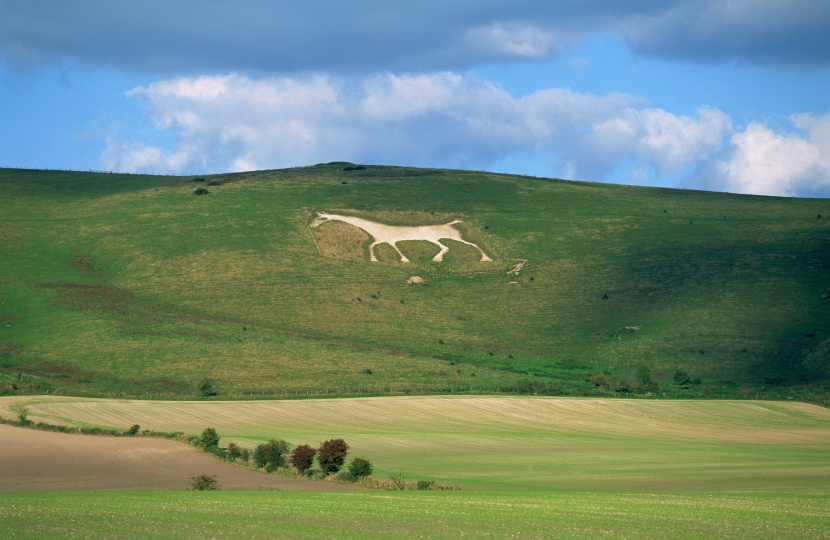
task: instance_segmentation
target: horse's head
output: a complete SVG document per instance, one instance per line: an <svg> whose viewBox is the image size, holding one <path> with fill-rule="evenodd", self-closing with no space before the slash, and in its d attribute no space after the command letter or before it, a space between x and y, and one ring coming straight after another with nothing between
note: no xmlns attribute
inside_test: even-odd
<svg viewBox="0 0 830 540"><path fill-rule="evenodd" d="M322 212L317 212L317 217L313 219L309 226L312 228L314 228L329 220L330 219L329 214Z"/></svg>

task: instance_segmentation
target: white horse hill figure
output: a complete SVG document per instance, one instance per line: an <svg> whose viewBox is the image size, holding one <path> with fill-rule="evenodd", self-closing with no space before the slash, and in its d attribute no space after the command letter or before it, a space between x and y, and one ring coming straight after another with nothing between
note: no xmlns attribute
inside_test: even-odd
<svg viewBox="0 0 830 540"><path fill-rule="evenodd" d="M328 220L345 222L363 230L375 240L369 246L370 261L377 262L374 250L375 246L382 243L388 243L395 249L400 256L402 262L410 262L397 246L396 242L410 240L422 240L430 242L440 247L440 252L433 257L433 261L439 262L443 260L444 254L448 252L449 248L441 243L440 239L451 239L475 247L481 255L481 261L492 262L491 258L476 244L462 239L461 233L452 226L463 221L459 219L454 220L446 224L418 226L398 226L383 224L352 216L346 216L317 212L318 216L309 226L316 227Z"/></svg>

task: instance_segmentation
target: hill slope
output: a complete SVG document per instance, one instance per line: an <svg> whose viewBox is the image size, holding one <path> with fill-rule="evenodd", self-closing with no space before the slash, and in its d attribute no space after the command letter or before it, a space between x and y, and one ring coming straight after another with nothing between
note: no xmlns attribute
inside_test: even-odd
<svg viewBox="0 0 830 540"><path fill-rule="evenodd" d="M801 394L822 402L830 375L830 202L546 180L472 172L333 164L304 168L188 178L0 169L0 388L7 393L55 391L83 395L193 396L206 377L221 397L329 393L455 392L470 389L569 394L766 395ZM443 262L430 261L439 248L423 241L398 244L412 263L402 263L389 245L377 246L379 262L368 262L368 235L340 221L309 227L318 210L346 214L389 224L439 224L459 218L463 237L481 246L495 261L482 263L475 248L451 241ZM700 384L673 384L678 369ZM422 284L406 283L412 275L426 279ZM197 187L211 193L196 197Z"/></svg>

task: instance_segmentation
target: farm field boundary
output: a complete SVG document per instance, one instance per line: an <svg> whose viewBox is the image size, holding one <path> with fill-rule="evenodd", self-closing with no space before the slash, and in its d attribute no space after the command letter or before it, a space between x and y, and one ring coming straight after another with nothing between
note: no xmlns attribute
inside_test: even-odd
<svg viewBox="0 0 830 540"><path fill-rule="evenodd" d="M830 483L830 411L814 405L790 402L629 400L483 396L392 397L291 401L193 402L129 401L60 397L32 396L0 399L0 416L11 418L14 406L28 406L30 420L66 425L123 429L135 423L155 431L180 431L196 435L208 426L216 428L225 444L230 441L249 447L272 438L282 438L293 444L315 444L332 437L344 437L351 446L351 455L371 459L379 476L402 471L411 477L459 483L466 488L495 489L541 488L610 491L678 491L716 489L825 489Z"/></svg>

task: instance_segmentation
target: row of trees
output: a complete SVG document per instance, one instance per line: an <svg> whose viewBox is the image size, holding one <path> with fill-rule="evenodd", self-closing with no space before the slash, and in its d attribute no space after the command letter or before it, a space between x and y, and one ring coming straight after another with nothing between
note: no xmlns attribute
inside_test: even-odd
<svg viewBox="0 0 830 540"><path fill-rule="evenodd" d="M292 466L301 474L307 474L311 469L316 458L322 472L329 474L338 473L344 465L348 454L349 446L341 437L322 442L319 447L315 449L308 445L299 445L290 451L290 445L286 441L273 439L256 447L252 453L246 449L242 449L234 443L230 443L226 451L227 456L233 459L241 458L245 461L252 460L257 467L264 468L270 472L281 467ZM372 472L372 464L364 458L354 458L348 468L349 475L355 479L366 476L370 476ZM201 441L207 451L219 450L218 446L220 438L214 428L207 428L202 432Z"/></svg>

